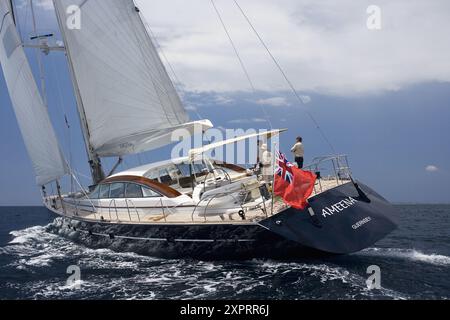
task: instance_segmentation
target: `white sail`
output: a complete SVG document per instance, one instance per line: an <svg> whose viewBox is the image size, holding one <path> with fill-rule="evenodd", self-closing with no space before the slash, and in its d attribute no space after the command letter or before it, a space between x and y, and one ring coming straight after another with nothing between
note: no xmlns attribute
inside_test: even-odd
<svg viewBox="0 0 450 320"><path fill-rule="evenodd" d="M0 61L12 103L26 147L32 161L36 176L37 184L42 186L63 176L69 171L63 157L45 105L39 92L29 64L21 43L18 33L14 24L12 15L9 4L7 0L0 0Z"/></svg>
<svg viewBox="0 0 450 320"><path fill-rule="evenodd" d="M211 127L210 121L186 124L190 120L140 17L139 11L132 0L53 0L65 43L80 101L86 122L89 144L98 156L117 156L147 151L168 143L168 132L181 125L193 132L194 125Z"/></svg>

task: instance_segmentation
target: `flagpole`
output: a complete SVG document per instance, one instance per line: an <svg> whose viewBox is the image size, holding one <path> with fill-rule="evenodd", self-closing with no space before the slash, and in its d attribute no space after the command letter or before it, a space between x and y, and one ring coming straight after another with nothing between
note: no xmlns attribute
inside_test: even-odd
<svg viewBox="0 0 450 320"><path fill-rule="evenodd" d="M277 144L275 141L274 145L274 149L275 153L271 153L273 154L272 165L273 172L272 189L272 195L271 212L271 216L273 216L274 206L274 197L275 179L275 172L276 158L279 150L277 150Z"/></svg>

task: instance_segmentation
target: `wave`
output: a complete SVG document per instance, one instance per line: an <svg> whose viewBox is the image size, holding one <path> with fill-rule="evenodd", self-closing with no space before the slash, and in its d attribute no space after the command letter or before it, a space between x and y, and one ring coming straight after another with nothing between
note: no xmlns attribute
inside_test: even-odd
<svg viewBox="0 0 450 320"><path fill-rule="evenodd" d="M293 272L298 274L300 270L301 276L293 284L304 282L308 278L318 279L324 286L323 288L327 291L337 284L341 284L346 289L341 292L341 295L336 296L336 292L329 295L321 293L317 298L330 299L384 299L405 300L410 298L407 295L384 287L378 290L372 290L368 288L366 282L367 278L356 273L352 272L345 268L331 263L300 263L296 262L288 263L282 263L275 261L267 261L262 264L267 268L270 269L276 274L280 274ZM314 298L306 294L306 299Z"/></svg>
<svg viewBox="0 0 450 320"><path fill-rule="evenodd" d="M364 250L357 254L358 255L385 257L405 259L434 265L443 266L450 266L450 257L448 256L436 254L429 254L413 249L389 248L369 248Z"/></svg>
<svg viewBox="0 0 450 320"><path fill-rule="evenodd" d="M137 266L144 261L156 261L160 259L140 255L130 252L116 252L108 248L94 249L82 246L60 236L46 231L48 227L42 226L37 226L21 230L9 232L14 238L7 246L0 248L0 254L7 254L18 258L13 264L23 270L26 266L41 267L47 267L53 262L60 260L67 260L67 258L72 258L79 259L79 263L86 267L93 268L132 268Z"/></svg>
<svg viewBox="0 0 450 320"><path fill-rule="evenodd" d="M26 282L10 282L9 286L17 291L17 295L27 298L38 299L186 299L239 299L243 298L280 299L408 299L404 294L385 288L378 290L368 290L365 277L336 264L322 261L298 262L283 262L257 259L237 262L211 262L191 260L166 260L124 252L116 252L107 248L101 249L89 248L47 231L47 227L33 227L10 233L15 237L8 245L0 249L0 255L8 255L13 258L7 267L19 270L35 275L33 279L21 280ZM67 279L66 268L71 264L77 264L81 270L80 291L65 283Z"/></svg>

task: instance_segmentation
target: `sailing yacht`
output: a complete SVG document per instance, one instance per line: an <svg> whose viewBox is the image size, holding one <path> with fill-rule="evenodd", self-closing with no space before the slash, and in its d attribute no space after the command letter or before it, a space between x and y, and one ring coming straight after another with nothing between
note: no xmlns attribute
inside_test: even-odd
<svg viewBox="0 0 450 320"><path fill-rule="evenodd" d="M207 157L210 150L254 138L269 139L282 134L284 130L271 130L261 134L247 135L191 149L186 157L148 164L121 172L105 175L101 159L123 157L150 151L171 144L172 133L179 129L203 133L214 126L209 120L191 121L150 37L139 10L132 0L53 0L64 45L56 48L44 44L41 50L65 50L92 177L90 188L79 187L78 192L63 193L60 182L63 177L74 174L61 149L46 106L34 78L15 24L14 7L9 0L0 0L0 61L17 120L36 174L36 182L42 189L44 206L59 217L48 229L92 246L108 246L118 250L130 250L159 257L172 258L185 257L205 259L226 259L260 257L286 258L317 254L349 254L371 246L396 228L393 218L395 211L389 202L369 187L353 179L346 156L317 157L306 170L314 171L318 178L305 210L295 209L274 194L271 182L255 170ZM82 16L82 28L73 28L67 22L68 8L76 5ZM48 194L49 185L55 185L56 194Z"/></svg>

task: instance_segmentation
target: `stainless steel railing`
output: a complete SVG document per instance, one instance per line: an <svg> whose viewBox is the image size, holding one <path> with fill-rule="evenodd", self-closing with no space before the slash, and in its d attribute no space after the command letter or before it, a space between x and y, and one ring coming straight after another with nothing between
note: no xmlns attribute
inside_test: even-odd
<svg viewBox="0 0 450 320"><path fill-rule="evenodd" d="M352 175L351 170L349 164L347 155L337 155L335 156L330 156L318 157L314 158L311 164L303 168L303 170L314 172L318 178L314 189L314 193L317 194L325 191L331 187L341 185L347 183L352 180ZM330 184L331 180L335 183Z"/></svg>

